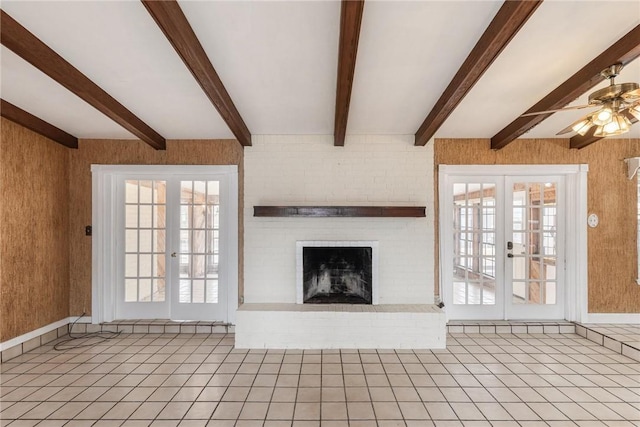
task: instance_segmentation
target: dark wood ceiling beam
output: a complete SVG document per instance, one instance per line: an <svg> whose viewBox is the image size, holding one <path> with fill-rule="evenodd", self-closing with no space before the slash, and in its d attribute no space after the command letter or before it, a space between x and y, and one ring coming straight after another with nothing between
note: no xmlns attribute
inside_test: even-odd
<svg viewBox="0 0 640 427"><path fill-rule="evenodd" d="M174 48L241 145L246 146L251 146L251 134L209 59L205 51L179 5L176 0L159 1L153 0L140 0Z"/></svg>
<svg viewBox="0 0 640 427"><path fill-rule="evenodd" d="M527 21L543 1L539 1L505 1L487 28L421 125L415 135L415 145L423 146L430 140L445 121L498 56Z"/></svg>
<svg viewBox="0 0 640 427"><path fill-rule="evenodd" d="M358 44L364 6L364 0L342 0L341 11L339 48L337 78L336 98L334 128L334 146L344 146L353 81L356 61Z"/></svg>
<svg viewBox="0 0 640 427"><path fill-rule="evenodd" d="M0 10L1 15L0 26L0 40L3 45L85 101L155 149L165 149L166 143L164 138L116 100L49 47L11 17L4 10Z"/></svg>
<svg viewBox="0 0 640 427"><path fill-rule="evenodd" d="M570 138L570 148L580 149L585 147L603 138L597 137L594 134L596 130L596 126L592 126L587 132L584 136L578 134Z"/></svg>
<svg viewBox="0 0 640 427"><path fill-rule="evenodd" d="M604 80L600 72L608 66L618 63L627 64L640 56L640 25L638 25L559 86L537 103L527 110L523 114L562 108ZM502 148L553 114L549 113L524 117L519 117L491 138L491 149L498 149ZM575 142L576 146L580 144L584 146L589 144Z"/></svg>
<svg viewBox="0 0 640 427"><path fill-rule="evenodd" d="M60 129L32 114L0 98L0 114L1 116L18 124L58 143L69 148L78 148L78 142L77 138Z"/></svg>

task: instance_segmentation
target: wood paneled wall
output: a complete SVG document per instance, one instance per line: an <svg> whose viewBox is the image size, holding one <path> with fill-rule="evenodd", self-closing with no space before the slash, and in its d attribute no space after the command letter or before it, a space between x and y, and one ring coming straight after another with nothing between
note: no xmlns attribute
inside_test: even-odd
<svg viewBox="0 0 640 427"><path fill-rule="evenodd" d="M8 120L2 119L0 125L0 310L0 343L65 318L69 316L69 224L68 220L69 204L69 149Z"/></svg>
<svg viewBox="0 0 640 427"><path fill-rule="evenodd" d="M588 164L588 212L597 214L601 220L597 228L588 228L588 311L594 313L627 313L640 312L640 286L636 284L637 270L637 211L636 180L628 180L625 175L627 170L624 158L640 156L640 139L612 139L599 141L581 150L569 149L569 139L533 139L517 140L500 150L491 150L489 139L436 139L434 153L436 183L439 164L457 165L472 164ZM438 254L438 239L436 239L436 254ZM436 259L436 272L438 263Z"/></svg>
<svg viewBox="0 0 640 427"><path fill-rule="evenodd" d="M71 257L70 281L71 285L70 302L70 315L91 314L91 237L85 236L85 226L91 224L92 214L92 178L90 169L92 164L122 164L177 165L181 164L208 165L227 165L234 164L239 166L239 264L238 268L239 280L239 296L243 296L243 150L236 140L167 140L167 151L156 151L141 141L107 140L80 140L79 149L71 151L70 168L70 253Z"/></svg>

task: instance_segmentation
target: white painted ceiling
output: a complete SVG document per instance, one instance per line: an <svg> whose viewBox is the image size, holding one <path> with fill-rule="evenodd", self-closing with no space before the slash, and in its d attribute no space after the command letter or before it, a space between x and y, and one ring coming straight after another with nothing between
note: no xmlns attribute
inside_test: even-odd
<svg viewBox="0 0 640 427"><path fill-rule="evenodd" d="M252 134L333 134L340 10L338 1L179 1L182 8ZM234 137L140 1L57 1L1 0L1 8L167 139L210 138ZM348 122L347 134L414 134L501 5L501 1L368 1L365 5ZM640 22L640 1L572 1L546 0L438 131L436 137L490 138ZM131 134L3 47L0 51L1 97L80 138L135 138ZM551 137L590 110L559 112L530 131L525 137ZM616 81L640 81L640 60L629 64ZM626 136L640 137L640 123ZM586 95L575 103L586 103Z"/></svg>

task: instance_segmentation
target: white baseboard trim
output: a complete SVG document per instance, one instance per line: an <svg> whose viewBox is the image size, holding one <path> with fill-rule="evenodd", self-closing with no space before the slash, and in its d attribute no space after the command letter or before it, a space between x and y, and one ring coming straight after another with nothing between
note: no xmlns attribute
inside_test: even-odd
<svg viewBox="0 0 640 427"><path fill-rule="evenodd" d="M595 323L628 324L640 324L640 313L588 313L585 321L579 323Z"/></svg>
<svg viewBox="0 0 640 427"><path fill-rule="evenodd" d="M69 318L65 318L27 333L11 339L4 342L0 343L0 351L3 351L7 349L23 343L32 339L38 337L54 330L69 323Z"/></svg>
<svg viewBox="0 0 640 427"><path fill-rule="evenodd" d="M77 323L91 323L91 316L79 317L75 316L66 318L60 320L27 333L11 339L4 342L0 343L0 351L4 351L8 349L16 346L50 332L77 320Z"/></svg>

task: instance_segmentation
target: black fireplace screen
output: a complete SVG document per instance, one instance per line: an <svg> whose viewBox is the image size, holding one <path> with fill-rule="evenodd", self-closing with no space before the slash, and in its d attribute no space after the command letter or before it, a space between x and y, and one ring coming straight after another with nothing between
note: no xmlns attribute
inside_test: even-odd
<svg viewBox="0 0 640 427"><path fill-rule="evenodd" d="M372 247L303 247L303 303L328 304L332 303L353 304L372 304Z"/></svg>

